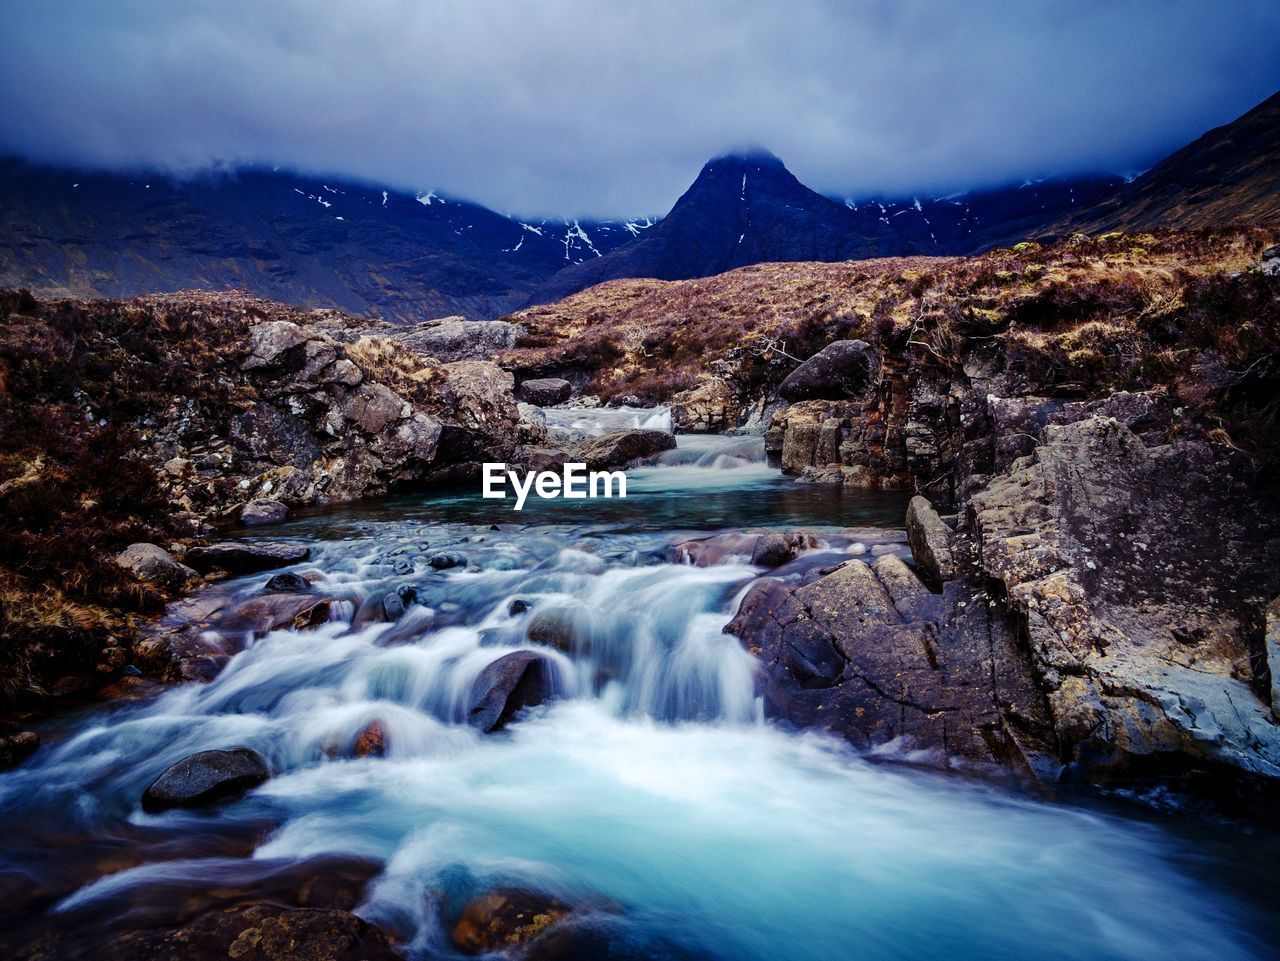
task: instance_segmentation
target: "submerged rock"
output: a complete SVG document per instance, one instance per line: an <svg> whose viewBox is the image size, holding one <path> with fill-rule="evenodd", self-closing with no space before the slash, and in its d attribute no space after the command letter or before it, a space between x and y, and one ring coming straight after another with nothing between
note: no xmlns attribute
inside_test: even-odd
<svg viewBox="0 0 1280 961"><path fill-rule="evenodd" d="M253 543L228 541L189 549L184 557L191 566L203 573L220 570L233 575L253 573L298 563L310 557L310 548L293 544L274 542L257 542Z"/></svg>
<svg viewBox="0 0 1280 961"><path fill-rule="evenodd" d="M245 601L221 617L219 625L222 629L232 631L250 631L259 636L283 628L303 629L320 625L328 621L334 599L307 594L289 593L259 595Z"/></svg>
<svg viewBox="0 0 1280 961"><path fill-rule="evenodd" d="M554 677L550 662L543 655L533 651L516 651L499 658L485 667L478 676L472 687L467 715L467 722L485 733L499 730L523 709L541 704L554 696Z"/></svg>
<svg viewBox="0 0 1280 961"><path fill-rule="evenodd" d="M452 940L457 948L467 954L510 953L523 949L570 915L571 909L559 900L541 893L517 889L500 889L477 897L467 903L452 930Z"/></svg>
<svg viewBox="0 0 1280 961"><path fill-rule="evenodd" d="M572 384L566 380L555 378L542 378L523 381L516 390L517 398L521 401L541 407L555 406L568 400L572 394Z"/></svg>
<svg viewBox="0 0 1280 961"><path fill-rule="evenodd" d="M189 579L198 576L196 571L190 567L177 561L166 551L155 544L145 543L136 543L129 546L115 558L115 563L141 580L158 583L168 587L179 587Z"/></svg>
<svg viewBox="0 0 1280 961"><path fill-rule="evenodd" d="M353 748L353 752L356 757L381 757L385 755L387 747L388 737L385 726L381 720L375 719L365 726L357 735Z"/></svg>
<svg viewBox="0 0 1280 961"><path fill-rule="evenodd" d="M242 747L229 750L212 750L199 752L181 760L164 771L142 794L142 805L145 811L156 812L175 807L198 806L241 795L266 781L271 775L263 756L248 748Z"/></svg>

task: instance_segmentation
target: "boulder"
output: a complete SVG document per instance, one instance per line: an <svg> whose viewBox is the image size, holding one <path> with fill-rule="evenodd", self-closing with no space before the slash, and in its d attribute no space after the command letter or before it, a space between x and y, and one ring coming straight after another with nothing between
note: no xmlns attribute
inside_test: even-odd
<svg viewBox="0 0 1280 961"><path fill-rule="evenodd" d="M249 331L249 356L240 364L243 370L258 370L281 366L292 351L299 355L299 366L301 366L301 351L295 351L314 337L299 325L286 321L269 321L257 325Z"/></svg>
<svg viewBox="0 0 1280 961"><path fill-rule="evenodd" d="M753 550L751 557L751 565L769 568L775 568L793 559L796 555L798 545L792 542L784 533L777 531L766 531L759 536Z"/></svg>
<svg viewBox="0 0 1280 961"><path fill-rule="evenodd" d="M218 570L234 575L247 574L295 564L307 559L311 553L308 547L279 542L242 542L228 541L189 549L184 557L190 566L203 573Z"/></svg>
<svg viewBox="0 0 1280 961"><path fill-rule="evenodd" d="M878 381L880 366L878 354L869 344L860 340L844 340L833 342L805 361L783 380L779 388L779 395L789 401L824 399L835 400L861 396Z"/></svg>
<svg viewBox="0 0 1280 961"><path fill-rule="evenodd" d="M398 342L414 352L432 357L446 363L467 360L492 360L496 354L513 347L525 332L524 327L504 321L471 321L456 316L402 327L388 332L387 337Z"/></svg>
<svg viewBox="0 0 1280 961"><path fill-rule="evenodd" d="M291 572L287 572L274 575L267 581L264 587L264 593L305 593L310 591L311 585L309 581L301 575Z"/></svg>
<svg viewBox="0 0 1280 961"><path fill-rule="evenodd" d="M664 431L649 429L624 429L607 433L599 437L583 442L576 450L576 460L587 464L589 469L606 469L623 467L634 461L655 455L664 451L674 449L677 445L674 435Z"/></svg>
<svg viewBox="0 0 1280 961"><path fill-rule="evenodd" d="M968 511L982 569L1001 584L1014 618L1025 624L1025 644L1044 689L1057 737L1073 771L1094 782L1153 774L1178 779L1216 767L1220 787L1235 781L1276 784L1280 774L1280 736L1264 674L1262 607L1278 586L1272 553L1280 532L1252 490L1248 460L1226 447L1215 447L1191 437L1149 447L1127 427L1111 418L1093 417L1067 425L1049 425L1037 450L969 499Z"/></svg>
<svg viewBox="0 0 1280 961"><path fill-rule="evenodd" d="M509 955L513 952L522 952L532 942L571 914L570 908L556 899L541 893L515 889L499 889L474 898L466 904L452 930L452 940L459 950L469 955L488 954Z"/></svg>
<svg viewBox="0 0 1280 961"><path fill-rule="evenodd" d="M1271 707L1273 716L1280 722L1280 597L1276 597L1268 606L1266 614L1265 643L1266 656L1270 677Z"/></svg>
<svg viewBox="0 0 1280 961"><path fill-rule="evenodd" d="M554 675L548 659L535 651L516 651L498 658L481 671L472 687L467 714L468 723L484 732L498 731L522 710L542 703L554 696Z"/></svg>
<svg viewBox="0 0 1280 961"><path fill-rule="evenodd" d="M268 498L257 498L250 501L241 508L240 515L240 522L247 526L267 525L280 523L286 520L289 512L285 504Z"/></svg>
<svg viewBox="0 0 1280 961"><path fill-rule="evenodd" d="M900 560L888 554L871 566L854 558L801 586L763 578L750 589L727 628L761 661L760 684L767 714L796 725L830 730L862 749L946 767L986 766L1024 774L1057 775L1053 741L1045 707L1009 620L988 605L978 586L951 580L936 603L926 602L929 591L904 579L916 577Z"/></svg>
<svg viewBox="0 0 1280 961"><path fill-rule="evenodd" d="M152 782L142 795L142 805L145 811L156 812L175 807L194 807L241 795L266 781L271 776L266 761L255 751L242 747L229 750L208 750L191 755L171 766Z"/></svg>
<svg viewBox="0 0 1280 961"><path fill-rule="evenodd" d="M943 521L926 498L917 495L910 500L906 520L907 535L914 559L925 580L936 591L941 591L943 584L957 576L957 560L955 550L955 535Z"/></svg>
<svg viewBox="0 0 1280 961"><path fill-rule="evenodd" d="M148 543L134 543L115 557L115 563L141 580L156 583L173 588L179 587L189 579L198 576L196 571L190 567L177 561L166 551L157 545Z"/></svg>
<svg viewBox="0 0 1280 961"><path fill-rule="evenodd" d="M522 381L517 390L518 400L543 408L564 403L572 396L572 384L568 381L556 378L542 378Z"/></svg>

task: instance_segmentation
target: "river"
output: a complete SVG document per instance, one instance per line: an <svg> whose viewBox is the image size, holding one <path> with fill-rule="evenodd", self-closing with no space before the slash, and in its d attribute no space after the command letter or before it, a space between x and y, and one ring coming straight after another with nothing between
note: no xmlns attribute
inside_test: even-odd
<svg viewBox="0 0 1280 961"><path fill-rule="evenodd" d="M1252 889L1275 865L1276 839L1233 825L1204 826L1095 798L1060 799L864 758L826 736L785 730L764 720L753 686L753 660L723 628L758 570L739 557L706 568L667 562L666 548L680 537L751 526L808 527L824 541L813 562L902 548L859 530L900 528L905 498L796 484L765 464L758 438L680 437L680 448L629 474L628 499L512 502L481 500L477 486L310 514L270 530L269 539L305 542L313 556L302 566L325 590L352 599L319 628L248 638L215 680L63 717L43 729L46 746L26 765L0 777L5 842L0 859L7 923L90 931L109 925L172 921L199 907L292 883L310 865L370 878L357 912L393 934L412 958L454 957L448 934L451 915L470 896L502 885L548 892L567 902L594 904L617 957L747 959L1234 959L1266 956L1274 902ZM465 724L466 697L480 669L506 652L530 647L524 633L533 611L559 607L575 630L570 650L548 649L561 697L493 735ZM166 767L196 750L249 745L268 759L275 776L246 797L211 809L144 814L139 793ZM361 599L408 584L419 599L397 623L350 624ZM623 423L663 424L661 412L552 412L553 425L592 432ZM385 757L350 757L355 734L376 718L387 731ZM252 597L269 573L209 587L214 596ZM465 555L466 564L436 572L426 561L439 550Z"/></svg>

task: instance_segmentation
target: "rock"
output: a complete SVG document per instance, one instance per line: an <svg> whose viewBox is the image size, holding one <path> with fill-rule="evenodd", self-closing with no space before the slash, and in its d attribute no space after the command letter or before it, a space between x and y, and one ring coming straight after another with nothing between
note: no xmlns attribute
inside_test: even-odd
<svg viewBox="0 0 1280 961"><path fill-rule="evenodd" d="M472 687L467 715L468 723L484 732L498 731L522 710L542 703L554 696L554 678L550 663L543 655L533 651L516 651L498 658L481 671Z"/></svg>
<svg viewBox="0 0 1280 961"><path fill-rule="evenodd" d="M435 570L444 570L466 565L467 561L465 555L455 552L441 552L433 555L428 559L429 566Z"/></svg>
<svg viewBox="0 0 1280 961"><path fill-rule="evenodd" d="M496 953L509 956L514 952L522 952L529 944L555 926L571 913L571 909L556 899L540 893L515 889L499 889L475 898L467 903L452 930L452 939L458 950L471 955Z"/></svg>
<svg viewBox="0 0 1280 961"><path fill-rule="evenodd" d="M927 499L917 495L910 501L906 518L907 535L914 559L926 582L936 591L941 591L943 584L957 575L957 562L954 549L955 535L941 519Z"/></svg>
<svg viewBox="0 0 1280 961"><path fill-rule="evenodd" d="M189 579L198 576L196 571L174 559L167 551L157 545L148 543L134 543L115 557L115 563L141 580L160 584L173 588L179 587Z"/></svg>
<svg viewBox="0 0 1280 961"><path fill-rule="evenodd" d="M641 429L625 429L608 433L580 444L576 452L576 459L587 464L589 469L604 469L624 467L634 461L655 455L664 451L674 449L677 444L674 435L661 430Z"/></svg>
<svg viewBox="0 0 1280 961"><path fill-rule="evenodd" d="M0 770L12 768L20 764L36 751L40 744L40 736L34 731L21 731L11 735L0 737Z"/></svg>
<svg viewBox="0 0 1280 961"><path fill-rule="evenodd" d="M913 575L890 554L871 566L855 558L801 587L770 579L759 580L748 592L726 631L737 635L761 663L761 688L767 714L800 726L826 729L843 736L859 748L945 767L983 765L1025 774L1055 775L1054 745L1044 705L1010 623L1000 612L989 608L974 585L951 580L937 605L916 605L920 598L901 577Z"/></svg>
<svg viewBox="0 0 1280 961"><path fill-rule="evenodd" d="M311 590L311 583L304 576L291 572L286 572L274 575L267 581L264 587L264 593L305 593Z"/></svg>
<svg viewBox="0 0 1280 961"><path fill-rule="evenodd" d="M385 595L382 600L382 607L387 620L393 622L398 620L404 615L406 608L403 600L397 592L390 592Z"/></svg>
<svg viewBox="0 0 1280 961"><path fill-rule="evenodd" d="M312 335L296 324L285 321L272 321L259 324L249 331L249 357L240 365L243 370L257 370L280 366L284 361L285 356L295 351L299 356L297 366L301 366L301 351L296 350L312 339Z"/></svg>
<svg viewBox="0 0 1280 961"><path fill-rule="evenodd" d="M211 750L199 752L181 760L164 771L142 794L142 808L150 813L176 807L193 807L241 795L266 781L271 776L266 761L255 751L244 747L227 750Z"/></svg>
<svg viewBox="0 0 1280 961"><path fill-rule="evenodd" d="M266 498L258 498L248 502L241 510L240 515L241 523L248 526L266 525L280 523L286 520L288 516L288 508L281 502Z"/></svg>
<svg viewBox="0 0 1280 961"><path fill-rule="evenodd" d="M797 552L796 545L790 542L784 533L777 531L766 531L759 536L753 550L751 557L751 565L769 568L778 567L794 558Z"/></svg>
<svg viewBox="0 0 1280 961"><path fill-rule="evenodd" d="M742 404L733 389L722 378L715 378L690 390L678 393L671 398L670 405L673 429L681 433L709 433L726 431L736 427L743 413Z"/></svg>
<svg viewBox="0 0 1280 961"><path fill-rule="evenodd" d="M177 958L198 961L398 961L402 958L380 930L349 911L332 908L300 908L271 903L244 903L210 910L176 928L150 927L132 931L115 929L89 953L66 956L91 957L98 961L173 961Z"/></svg>
<svg viewBox="0 0 1280 961"><path fill-rule="evenodd" d="M562 404L572 396L572 385L568 381L555 378L530 379L521 382L516 392L519 400L543 408Z"/></svg>
<svg viewBox="0 0 1280 961"><path fill-rule="evenodd" d="M540 407L526 403L519 403L517 407L519 418L517 426L517 438L521 446L535 446L545 443L548 435L546 415Z"/></svg>
<svg viewBox="0 0 1280 961"><path fill-rule="evenodd" d="M825 399L835 400L862 396L878 379L880 367L878 354L869 344L860 340L834 341L805 361L783 380L778 395L790 401Z"/></svg>
<svg viewBox="0 0 1280 961"><path fill-rule="evenodd" d="M1025 646L1042 681L1058 741L1075 774L1097 782L1138 774L1189 778L1195 770L1217 769L1217 785L1280 778L1280 733L1260 671L1265 658L1259 606L1239 587L1252 584L1273 595L1277 576L1268 556L1280 534L1247 484L1232 480L1250 469L1243 456L1190 438L1148 448L1131 430L1110 418L1094 417L1072 424L1047 426L1041 446L969 499L969 519L984 572L1001 583L1015 618L1025 623Z"/></svg>
<svg viewBox="0 0 1280 961"><path fill-rule="evenodd" d="M384 724L379 720L375 719L365 726L358 734L354 743L353 752L356 757L383 757L386 753L388 737Z"/></svg>
<svg viewBox="0 0 1280 961"><path fill-rule="evenodd" d="M513 599L508 606L508 614L511 616L516 616L524 613L530 610L530 606L528 602L522 599Z"/></svg>
<svg viewBox="0 0 1280 961"><path fill-rule="evenodd" d="M246 574L291 565L307 559L310 554L309 548L281 542L236 542L228 541L189 549L184 558L190 566L203 573L220 570L232 575Z"/></svg>
<svg viewBox="0 0 1280 961"><path fill-rule="evenodd" d="M514 346L525 331L522 326L502 321L469 321L457 316L403 327L391 331L386 335L417 353L424 354L446 363L467 360L492 360L495 355Z"/></svg>
<svg viewBox="0 0 1280 961"><path fill-rule="evenodd" d="M345 419L365 433L372 435L380 434L394 423L411 415L411 408L398 394L380 383L362 383L341 405L340 412Z"/></svg>
<svg viewBox="0 0 1280 961"><path fill-rule="evenodd" d="M256 636L262 636L272 631L284 628L303 629L317 626L328 621L333 599L308 594L290 593L261 595L247 600L222 616L218 624L221 629L234 632L251 632Z"/></svg>

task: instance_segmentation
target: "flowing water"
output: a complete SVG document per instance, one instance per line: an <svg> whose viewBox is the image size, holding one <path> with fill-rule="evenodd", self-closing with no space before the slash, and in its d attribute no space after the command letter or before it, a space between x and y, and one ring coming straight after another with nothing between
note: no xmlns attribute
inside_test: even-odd
<svg viewBox="0 0 1280 961"><path fill-rule="evenodd" d="M753 660L723 628L758 570L732 554L710 568L667 562L666 547L681 536L752 526L807 526L825 541L811 562L902 548L857 527L900 527L904 499L795 484L765 465L759 439L682 437L679 448L630 473L627 500L531 501L520 514L467 488L303 517L269 534L311 545L307 571L326 594L345 599L320 628L223 639L238 651L215 680L64 719L45 730L46 746L25 766L0 778L0 805L7 833L0 865L9 922L34 918L72 930L180 919L195 908L295 882L300 870L356 870L371 879L357 912L394 934L410 957L451 957L448 924L466 898L496 887L520 887L591 905L617 956L743 959L940 958L1244 958L1265 956L1266 908L1243 892L1254 861L1234 847L1238 835L1204 835L1093 805L1053 803L935 773L870 762L824 736L786 731L763 720L753 687ZM496 734L482 735L464 722L468 693L483 667L506 652L532 647L524 635L534 611L559 609L573 643L548 649L560 697ZM211 809L145 814L138 795L166 767L194 751L247 744L267 757L275 776L245 798ZM553 426L589 432L620 424L664 426L663 412L552 411ZM404 585L413 585L419 601L396 623L352 623L362 602ZM351 757L357 732L376 718L388 734L386 757ZM249 597L261 591L267 573L213 587L204 601ZM465 555L466 564L436 572L426 562L440 550Z"/></svg>

